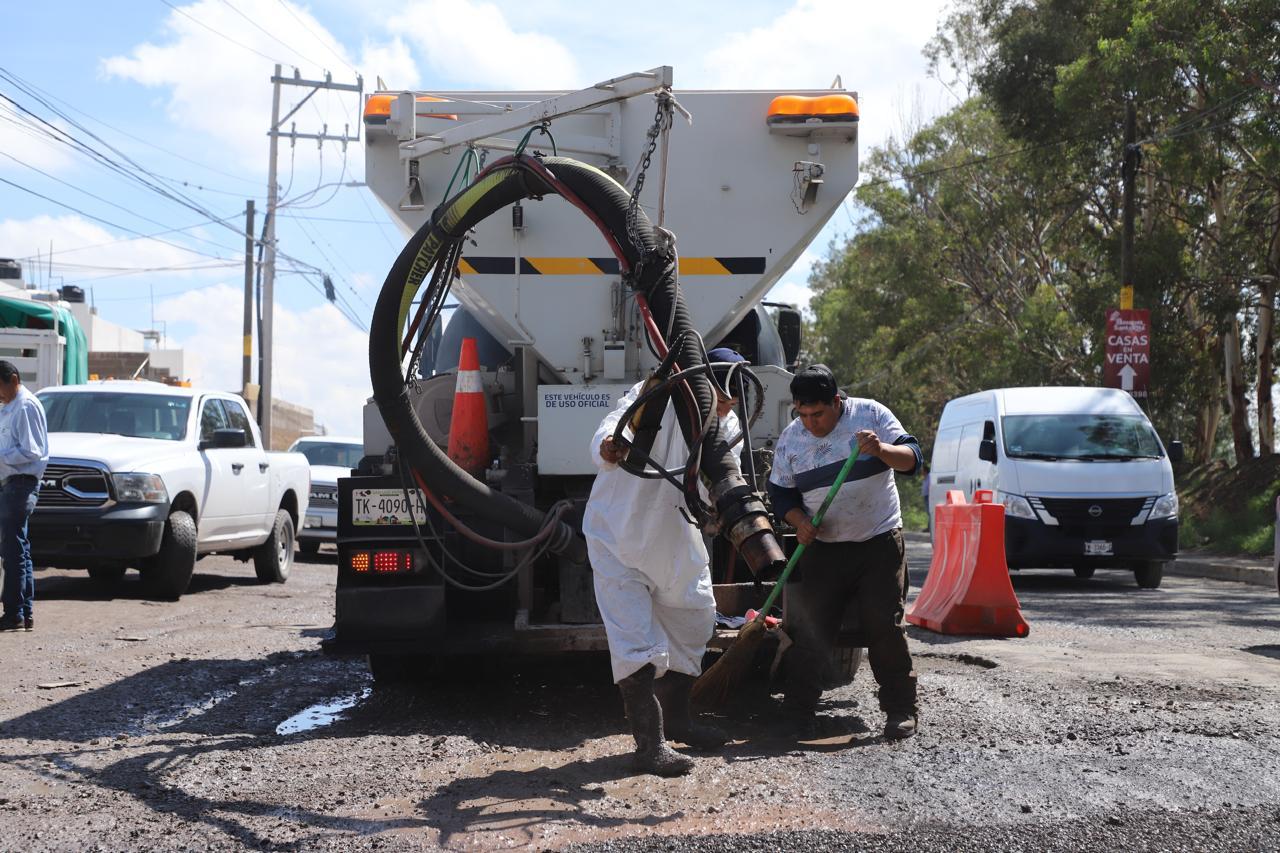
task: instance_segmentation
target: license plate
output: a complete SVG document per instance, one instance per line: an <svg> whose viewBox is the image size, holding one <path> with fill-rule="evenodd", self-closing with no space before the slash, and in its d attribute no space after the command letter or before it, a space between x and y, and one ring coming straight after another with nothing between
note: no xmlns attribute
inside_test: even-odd
<svg viewBox="0 0 1280 853"><path fill-rule="evenodd" d="M1085 555L1096 556L1108 556L1113 554L1113 545L1111 541L1107 540L1087 540L1084 544L1084 551Z"/></svg>
<svg viewBox="0 0 1280 853"><path fill-rule="evenodd" d="M411 506L404 490L398 489L357 489L352 491L352 523L357 526L406 525L414 523L423 524L426 520L426 503L420 490L412 490L408 493L413 502Z"/></svg>

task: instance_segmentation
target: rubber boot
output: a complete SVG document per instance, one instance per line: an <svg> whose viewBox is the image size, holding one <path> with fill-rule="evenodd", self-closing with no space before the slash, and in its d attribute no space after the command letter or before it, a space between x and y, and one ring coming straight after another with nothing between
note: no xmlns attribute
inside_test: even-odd
<svg viewBox="0 0 1280 853"><path fill-rule="evenodd" d="M618 682L636 745L632 764L638 771L666 777L685 775L694 767L693 761L670 748L664 740L662 712L661 707L654 693L654 667L650 664Z"/></svg>
<svg viewBox="0 0 1280 853"><path fill-rule="evenodd" d="M661 705L667 738L700 750L709 750L721 747L729 740L728 735L717 727L697 722L690 709L690 696L696 677L683 673L669 670L654 682L654 691Z"/></svg>

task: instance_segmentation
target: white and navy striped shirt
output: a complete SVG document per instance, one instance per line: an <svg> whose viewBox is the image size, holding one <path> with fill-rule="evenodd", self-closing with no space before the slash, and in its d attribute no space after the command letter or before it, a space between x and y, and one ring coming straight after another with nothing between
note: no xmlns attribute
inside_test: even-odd
<svg viewBox="0 0 1280 853"><path fill-rule="evenodd" d="M856 433L864 429L874 431L883 444L910 446L916 456L916 465L911 474L919 470L922 458L917 440L906 432L890 410L875 400L851 398L843 401L843 410L833 429L826 436L818 437L809 432L797 417L784 429L777 443L769 483L769 493L775 513L780 519L792 508L803 506L810 519L816 513L856 443ZM856 461L846 481L825 515L817 539L827 542L860 542L901 526L901 512L893 471L880 459L864 455Z"/></svg>

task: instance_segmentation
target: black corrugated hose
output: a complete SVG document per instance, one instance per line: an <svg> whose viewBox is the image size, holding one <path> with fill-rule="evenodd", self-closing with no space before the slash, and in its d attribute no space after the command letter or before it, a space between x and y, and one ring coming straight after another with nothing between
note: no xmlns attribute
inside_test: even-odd
<svg viewBox="0 0 1280 853"><path fill-rule="evenodd" d="M450 256L447 250L484 218L517 201L553 193L563 196L595 223L618 258L629 287L646 297L659 329L670 329L671 371L689 371L684 378L696 404L696 413L686 405L675 405L682 433L694 452L701 451L701 470L710 481L723 527L745 518L763 516L765 511L747 498L750 492L737 467L732 446L720 438L714 411L716 400L710 373L691 369L706 364L706 357L676 284L674 260L659 249L653 228L641 210L635 230L637 245L629 238L626 220L630 195L616 181L596 168L568 158L519 155L493 162L467 187L441 205L407 243L386 278L371 319L369 359L374 398L399 452L432 489L481 517L503 525L528 538L538 535L546 517L536 508L495 491L454 464L426 432L411 404L403 366L403 342L411 303L438 263ZM550 550L585 562L585 545L580 535L561 521L548 546ZM706 514L694 482L692 490L686 481L686 502L695 518L704 522ZM667 402L659 395L641 418L659 420ZM451 271L433 280L451 281Z"/></svg>

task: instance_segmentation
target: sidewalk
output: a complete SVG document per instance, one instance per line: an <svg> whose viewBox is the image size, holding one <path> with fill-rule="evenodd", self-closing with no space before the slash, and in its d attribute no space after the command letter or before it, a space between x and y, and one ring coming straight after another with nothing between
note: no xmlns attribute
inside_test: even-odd
<svg viewBox="0 0 1280 853"><path fill-rule="evenodd" d="M1276 574L1271 560L1267 558L1226 556L1193 550L1179 554L1177 561L1165 569L1169 574L1201 577L1239 582L1268 587L1275 591L1277 586Z"/></svg>
<svg viewBox="0 0 1280 853"><path fill-rule="evenodd" d="M1276 574L1271 559L1264 557L1247 557L1225 556L1197 550L1181 552L1175 562L1166 567L1166 573L1172 575L1198 577L1237 582L1277 589ZM931 537L926 532L904 531L904 537L908 542L928 543Z"/></svg>

